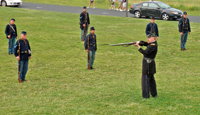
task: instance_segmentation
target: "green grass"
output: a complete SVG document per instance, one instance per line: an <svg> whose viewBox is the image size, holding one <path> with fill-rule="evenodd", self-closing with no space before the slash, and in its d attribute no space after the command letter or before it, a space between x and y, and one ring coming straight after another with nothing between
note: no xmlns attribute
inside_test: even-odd
<svg viewBox="0 0 200 115"><path fill-rule="evenodd" d="M200 1L198 0L158 0L160 1L168 4L172 7L177 8L183 11L188 11L188 15L200 16L199 12L200 10ZM60 0L59 2L56 0L39 0L41 1L35 0L23 0L23 2L41 3L46 4L64 5L69 6L80 6L78 7L88 6L89 4L89 0ZM95 0L95 4L96 8L98 8L109 9L110 7L110 3L109 1L111 0ZM131 4L136 3L140 3L145 1L149 1L147 0L129 0L129 9L131 5ZM118 2L116 2L116 7L118 7ZM115 0L117 1L119 0Z"/></svg>
<svg viewBox="0 0 200 115"><path fill-rule="evenodd" d="M144 31L149 20L141 19L117 17L101 16L90 15L91 21L91 26L96 27L96 32L98 45L98 49L94 66L95 70L90 71L86 69L86 52L84 51L83 44L80 40L79 18L79 14L72 14L33 10L12 8L4 8L0 7L1 13L0 17L1 21L0 26L1 29L0 34L0 63L1 76L0 83L0 95L1 99L0 108L0 114L4 115L11 114L115 114L150 114L173 114L177 115L184 114L200 114L199 107L200 87L199 83L200 79L200 71L199 36L200 23L191 23L192 33L189 37L186 45L187 51L181 52L179 46L179 35L177 27L178 21L169 21L155 20L159 27L160 34L159 47L158 53L156 58L157 70L155 77L157 82L158 98L151 98L146 100L142 99L141 92L141 79L142 55L138 52L136 47L112 47L104 44L111 43L132 42L138 40L147 40ZM4 30L6 25L13 16L16 20L16 24L18 29L18 34L23 30L27 31L27 37L30 43L32 50L32 58L29 63L29 68L27 76L29 82L19 84L17 81L17 62L14 56L7 54L7 41L5 37Z"/></svg>

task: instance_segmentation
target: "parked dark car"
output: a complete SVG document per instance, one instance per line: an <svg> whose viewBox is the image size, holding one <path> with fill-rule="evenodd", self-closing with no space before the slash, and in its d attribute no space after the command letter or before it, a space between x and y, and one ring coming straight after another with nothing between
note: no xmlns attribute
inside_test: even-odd
<svg viewBox="0 0 200 115"><path fill-rule="evenodd" d="M140 18L142 16L147 16L145 17L154 16L156 18L160 18L164 20L174 19L175 20L181 18L183 14L182 11L174 8L172 8L168 5L162 2L156 1L150 1L152 2L148 1L150 2L145 2L136 4L132 4L130 9L129 12L135 15L136 18Z"/></svg>

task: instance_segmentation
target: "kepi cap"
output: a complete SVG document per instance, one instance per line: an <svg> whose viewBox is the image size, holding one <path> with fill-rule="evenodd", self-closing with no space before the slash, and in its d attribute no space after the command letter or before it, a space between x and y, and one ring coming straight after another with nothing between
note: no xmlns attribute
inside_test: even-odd
<svg viewBox="0 0 200 115"><path fill-rule="evenodd" d="M14 18L10 19L15 21L15 19Z"/></svg>
<svg viewBox="0 0 200 115"><path fill-rule="evenodd" d="M187 15L187 13L188 12L184 11L183 14Z"/></svg>
<svg viewBox="0 0 200 115"><path fill-rule="evenodd" d="M95 30L95 28L93 27L91 27L90 30Z"/></svg>
<svg viewBox="0 0 200 115"><path fill-rule="evenodd" d="M21 34L26 35L27 33L28 32L22 31Z"/></svg>
<svg viewBox="0 0 200 115"><path fill-rule="evenodd" d="M153 17L152 15L150 19L155 19L154 15Z"/></svg>
<svg viewBox="0 0 200 115"><path fill-rule="evenodd" d="M148 34L147 36L148 38L152 37L156 37L156 35L154 34Z"/></svg>
<svg viewBox="0 0 200 115"><path fill-rule="evenodd" d="M84 5L83 9L87 9L86 5L85 7Z"/></svg>

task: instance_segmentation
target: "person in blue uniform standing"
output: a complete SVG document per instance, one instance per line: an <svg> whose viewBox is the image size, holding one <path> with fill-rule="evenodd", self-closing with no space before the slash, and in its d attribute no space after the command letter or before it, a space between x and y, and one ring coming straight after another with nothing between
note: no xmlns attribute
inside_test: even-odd
<svg viewBox="0 0 200 115"><path fill-rule="evenodd" d="M26 38L27 33L24 31L21 32L21 37L16 43L14 47L14 54L17 60L20 60L20 74L21 80L22 82L24 81L28 81L24 79L26 78L25 77L28 69L28 63L30 58L31 60L31 50L29 42ZM18 51L19 47L20 45L20 51ZM18 52L20 52L20 56L19 57Z"/></svg>
<svg viewBox="0 0 200 115"><path fill-rule="evenodd" d="M84 45L85 47L86 52L89 52L89 61L90 69L94 69L93 66L95 58L95 53L97 50L97 45L95 32L95 28L93 27L91 27L90 30L90 35L89 33L87 37L86 37ZM88 44L89 46L89 51L88 48ZM89 39L89 43L88 41Z"/></svg>
<svg viewBox="0 0 200 115"><path fill-rule="evenodd" d="M5 33L8 40L8 52L9 54L13 54L14 52L14 48L15 42L17 38L17 29L15 23L14 25L15 21L15 20L16 19L12 18L9 24L8 23L5 29ZM9 40L10 38L10 42L9 44ZM10 48L9 46L10 43Z"/></svg>
<svg viewBox="0 0 200 115"><path fill-rule="evenodd" d="M148 36L150 34L155 34L158 41L159 37L159 33L157 24L155 23L155 19L152 15L151 20L151 22L146 26L146 30L145 33L146 31L146 36Z"/></svg>
<svg viewBox="0 0 200 115"><path fill-rule="evenodd" d="M183 15L183 19L182 17L179 21L179 26L178 24L180 35L182 39L180 40L181 44L180 43L181 51L187 50L185 48L185 45L187 41L188 33L190 34L191 30L190 26L190 22L188 18L187 17L187 12L184 12Z"/></svg>
<svg viewBox="0 0 200 115"><path fill-rule="evenodd" d="M90 27L90 23L89 12L88 14L87 9L85 5L83 8L83 11L80 15L80 23L79 21L81 32L81 41L83 41L87 38L86 37L88 30L89 25Z"/></svg>

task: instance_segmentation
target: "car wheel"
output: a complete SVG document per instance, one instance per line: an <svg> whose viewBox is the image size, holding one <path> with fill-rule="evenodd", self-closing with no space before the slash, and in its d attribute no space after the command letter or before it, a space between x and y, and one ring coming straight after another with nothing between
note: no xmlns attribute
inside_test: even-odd
<svg viewBox="0 0 200 115"><path fill-rule="evenodd" d="M140 11L135 11L135 13L134 13L136 18L140 18L141 16L141 15Z"/></svg>
<svg viewBox="0 0 200 115"><path fill-rule="evenodd" d="M162 15L162 19L165 20L169 20L169 15L165 13L163 14Z"/></svg>
<svg viewBox="0 0 200 115"><path fill-rule="evenodd" d="M7 5L6 1L2 1L1 4L3 7L7 6Z"/></svg>

